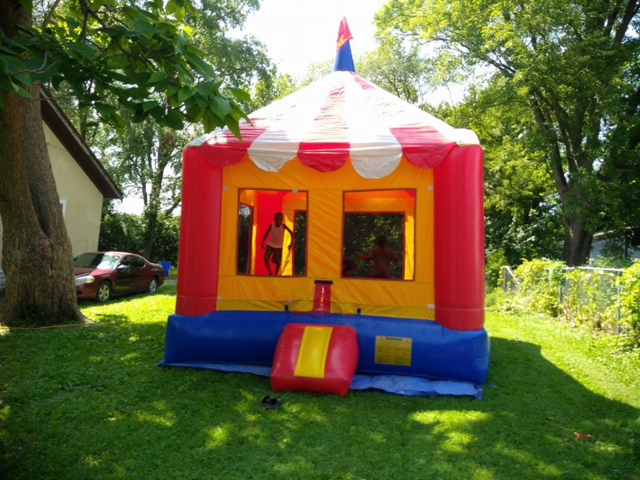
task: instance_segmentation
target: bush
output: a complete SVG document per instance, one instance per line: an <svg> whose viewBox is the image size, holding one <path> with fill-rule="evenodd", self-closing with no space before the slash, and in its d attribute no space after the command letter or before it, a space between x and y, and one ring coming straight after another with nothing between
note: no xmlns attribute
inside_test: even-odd
<svg viewBox="0 0 640 480"><path fill-rule="evenodd" d="M616 332L616 323L623 339L621 343L636 348L640 348L640 260L623 270L622 274L604 270L570 269L560 262L543 259L526 261L513 272L520 283L517 290L510 293L494 292L487 296L486 306L506 310L542 314L563 319L575 326L584 326L595 331Z"/></svg>
<svg viewBox="0 0 640 480"><path fill-rule="evenodd" d="M614 331L618 307L618 276L615 272L574 269L567 271L562 296L562 303L563 317L568 320L574 325L585 325L593 328Z"/></svg>
<svg viewBox="0 0 640 480"><path fill-rule="evenodd" d="M636 261L635 263L624 271L620 280L621 284L621 322L629 330L630 341L631 345L640 346L640 261Z"/></svg>
<svg viewBox="0 0 640 480"><path fill-rule="evenodd" d="M103 210L103 215L100 228L100 233L98 249L102 251L111 250L141 254L144 247L144 238L145 234L143 221L141 216L137 215L116 212L107 210Z"/></svg>
<svg viewBox="0 0 640 480"><path fill-rule="evenodd" d="M108 203L103 210L98 249L103 251L112 250L142 254L144 249L146 230L144 216L117 212ZM155 262L162 260L170 261L173 265L177 264L180 217L171 216L169 217L161 217L156 228L156 235L151 255L148 260Z"/></svg>
<svg viewBox="0 0 640 480"><path fill-rule="evenodd" d="M485 279L487 292L492 292L500 285L501 267L508 264L503 247L491 252L487 252L485 270Z"/></svg>
<svg viewBox="0 0 640 480"><path fill-rule="evenodd" d="M179 233L180 217L172 216L173 217L164 218L160 221L156 229L156 236L150 260L156 262L161 260L170 261L173 265L177 265L179 237Z"/></svg>
<svg viewBox="0 0 640 480"><path fill-rule="evenodd" d="M526 261L516 268L514 273L520 282L518 295L526 300L523 304L525 310L532 313L539 313L553 316L557 316L561 311L558 292L561 284L564 279L564 265L562 262L545 259L533 259L535 260Z"/></svg>

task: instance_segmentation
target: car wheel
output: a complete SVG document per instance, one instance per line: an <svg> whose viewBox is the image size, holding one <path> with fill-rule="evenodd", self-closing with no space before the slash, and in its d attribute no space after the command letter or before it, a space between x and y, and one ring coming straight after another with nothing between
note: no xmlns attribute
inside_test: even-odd
<svg viewBox="0 0 640 480"><path fill-rule="evenodd" d="M99 302L104 302L108 300L111 296L111 286L108 281L104 281L98 285L96 291L96 300Z"/></svg>
<svg viewBox="0 0 640 480"><path fill-rule="evenodd" d="M150 293L154 293L157 291L158 287L158 281L157 277L152 277L152 279L150 281L148 288L148 292Z"/></svg>

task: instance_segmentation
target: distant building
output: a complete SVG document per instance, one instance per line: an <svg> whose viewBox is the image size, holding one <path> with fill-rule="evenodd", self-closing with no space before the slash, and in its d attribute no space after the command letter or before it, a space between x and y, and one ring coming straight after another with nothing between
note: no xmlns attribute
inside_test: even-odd
<svg viewBox="0 0 640 480"><path fill-rule="evenodd" d="M123 194L61 109L53 100L48 93L43 91L41 105L46 141L63 214L74 256L84 252L97 250L103 201L105 199L121 199ZM2 259L2 223L0 218L0 263Z"/></svg>
<svg viewBox="0 0 640 480"><path fill-rule="evenodd" d="M591 261L603 257L613 257L640 258L640 228L628 228L625 233L616 235L609 232L600 232L595 234L593 238L590 255Z"/></svg>

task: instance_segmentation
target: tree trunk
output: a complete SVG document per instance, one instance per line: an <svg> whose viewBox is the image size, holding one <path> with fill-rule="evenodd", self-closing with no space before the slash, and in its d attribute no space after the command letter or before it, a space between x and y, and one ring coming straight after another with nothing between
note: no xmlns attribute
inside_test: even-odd
<svg viewBox="0 0 640 480"><path fill-rule="evenodd" d="M568 266L576 266L584 264L588 261L593 237L592 233L586 231L585 226L585 222L581 219L565 218L564 224L565 226L565 235L562 258Z"/></svg>
<svg viewBox="0 0 640 480"><path fill-rule="evenodd" d="M157 221L157 211L152 213L151 211L149 215L145 215L147 220L147 224L144 248L142 256L149 261L151 256L153 247L155 241Z"/></svg>
<svg viewBox="0 0 640 480"><path fill-rule="evenodd" d="M170 161L176 146L176 136L174 131L169 129L160 129L158 140L158 157L157 168L155 172L151 172L152 176L151 189L149 196L149 202L145 209L144 215L146 222L146 228L145 243L143 253L143 257L150 260L155 239L159 217L161 213L161 193L165 170ZM172 209L166 213L171 213Z"/></svg>
<svg viewBox="0 0 640 480"><path fill-rule="evenodd" d="M74 279L71 246L66 230L46 144L40 106L39 84L34 84L29 90L34 99L25 99L14 93L6 92L4 103L0 110L0 210L3 226L3 246L2 267L6 275L6 295L0 320L5 325L24 323L42 325L86 320L78 310Z"/></svg>

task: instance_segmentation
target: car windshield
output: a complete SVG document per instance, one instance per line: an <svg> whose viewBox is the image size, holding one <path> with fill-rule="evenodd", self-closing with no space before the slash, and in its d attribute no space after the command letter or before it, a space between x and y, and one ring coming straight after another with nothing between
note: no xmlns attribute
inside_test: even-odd
<svg viewBox="0 0 640 480"><path fill-rule="evenodd" d="M114 269L118 260L120 259L120 256L100 253L86 253L77 257L74 262L74 267L79 267L101 269Z"/></svg>

